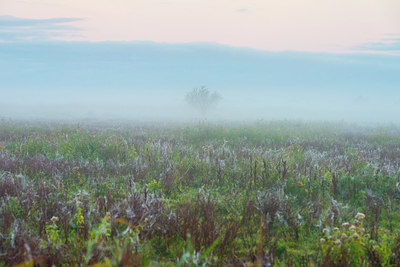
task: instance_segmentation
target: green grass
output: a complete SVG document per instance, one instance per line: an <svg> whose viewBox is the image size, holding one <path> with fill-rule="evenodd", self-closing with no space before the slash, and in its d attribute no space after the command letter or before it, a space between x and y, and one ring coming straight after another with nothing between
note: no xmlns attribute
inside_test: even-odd
<svg viewBox="0 0 400 267"><path fill-rule="evenodd" d="M400 265L400 202L400 129L396 127L364 127L339 123L316 123L289 121L242 123L222 123L174 124L159 126L151 124L103 123L74 125L39 122L16 122L2 120L0 125L0 262L4 265L28 264L51 265L159 265L170 266L265 264L269 262L279 266L312 264L346 266ZM345 222L354 223L360 237L356 237L341 226ZM367 217L359 223L353 219L359 211ZM346 241L339 238L344 233L349 237Z"/></svg>

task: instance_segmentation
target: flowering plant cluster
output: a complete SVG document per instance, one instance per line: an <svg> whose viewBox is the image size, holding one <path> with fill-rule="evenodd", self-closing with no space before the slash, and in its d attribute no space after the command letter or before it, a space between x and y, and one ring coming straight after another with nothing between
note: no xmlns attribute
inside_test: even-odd
<svg viewBox="0 0 400 267"><path fill-rule="evenodd" d="M331 229L327 228L323 228L323 236L320 240L324 262L332 264L344 264L348 263L354 265L363 264L366 243L367 244L370 238L369 234L366 234L363 225L363 221L365 218L365 214L358 212L351 223L347 222L342 223L341 228L336 227Z"/></svg>

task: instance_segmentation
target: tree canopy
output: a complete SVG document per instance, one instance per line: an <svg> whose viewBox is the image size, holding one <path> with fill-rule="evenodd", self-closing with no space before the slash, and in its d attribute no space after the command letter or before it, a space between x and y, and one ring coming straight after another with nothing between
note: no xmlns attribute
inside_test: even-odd
<svg viewBox="0 0 400 267"><path fill-rule="evenodd" d="M188 104L199 111L202 115L206 115L206 114L211 108L215 107L222 98L219 93L215 92L210 92L210 90L205 86L199 86L201 87L196 87L191 91L186 94L185 99Z"/></svg>

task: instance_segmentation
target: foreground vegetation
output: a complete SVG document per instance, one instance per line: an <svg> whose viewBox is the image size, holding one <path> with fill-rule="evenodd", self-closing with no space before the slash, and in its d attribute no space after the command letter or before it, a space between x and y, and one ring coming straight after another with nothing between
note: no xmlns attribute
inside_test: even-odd
<svg viewBox="0 0 400 267"><path fill-rule="evenodd" d="M86 123L82 125L16 122L2 120L0 124L0 265L94 265L100 266L116 265L129 266L146 265L177 266L222 265L239 266L257 264L261 265L328 266L375 266L400 265L400 128L364 128L359 126L327 123L263 122L239 125L210 124L180 125Z"/></svg>

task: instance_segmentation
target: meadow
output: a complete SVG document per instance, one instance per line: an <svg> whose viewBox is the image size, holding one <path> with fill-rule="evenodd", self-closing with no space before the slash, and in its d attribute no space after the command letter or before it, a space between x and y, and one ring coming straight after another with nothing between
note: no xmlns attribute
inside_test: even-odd
<svg viewBox="0 0 400 267"><path fill-rule="evenodd" d="M396 126L375 127L331 122L263 121L248 123L163 123L95 122L69 123L16 121L3 119L0 123L0 266L49 266L53 265L110 266L400 266L400 128Z"/></svg>

